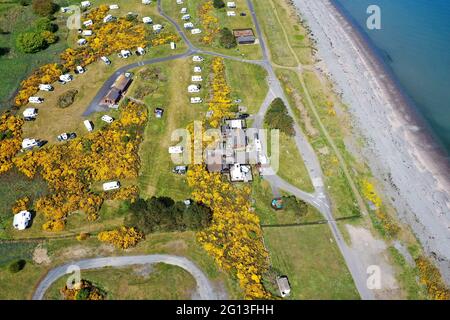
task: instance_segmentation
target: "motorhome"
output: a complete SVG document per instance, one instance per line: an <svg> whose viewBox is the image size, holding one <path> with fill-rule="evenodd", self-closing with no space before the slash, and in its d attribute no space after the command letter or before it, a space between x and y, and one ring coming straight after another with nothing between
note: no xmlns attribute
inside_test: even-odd
<svg viewBox="0 0 450 320"><path fill-rule="evenodd" d="M116 190L120 188L120 186L121 186L119 181L110 181L112 182L107 182L103 184L103 190L106 191Z"/></svg>
<svg viewBox="0 0 450 320"><path fill-rule="evenodd" d="M48 84L40 84L39 86L39 90L44 91L53 91L54 88L52 88L54 87Z"/></svg>
<svg viewBox="0 0 450 320"><path fill-rule="evenodd" d="M29 103L39 104L43 103L44 99L40 97L34 96L30 97L29 96L28 102L29 100Z"/></svg>
<svg viewBox="0 0 450 320"><path fill-rule="evenodd" d="M88 132L92 132L94 128L93 129L93 125L91 121L87 120L86 120L82 123L84 123L84 125L86 128Z"/></svg>

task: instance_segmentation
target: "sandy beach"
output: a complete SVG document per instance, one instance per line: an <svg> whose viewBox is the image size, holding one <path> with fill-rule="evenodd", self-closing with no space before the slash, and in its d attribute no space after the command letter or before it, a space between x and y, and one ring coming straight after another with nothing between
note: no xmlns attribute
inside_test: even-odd
<svg viewBox="0 0 450 320"><path fill-rule="evenodd" d="M450 284L450 165L445 155L432 138L426 125L415 112L411 102L401 91L389 72L373 52L360 32L352 26L329 0L293 0L294 5L298 8L300 15L311 29L311 36L316 40L318 52L317 58L322 60L321 70L325 64L324 73L333 80L337 93L342 95L344 103L348 105L353 118L356 133L364 136L367 143L363 154L374 174L383 185L385 198L390 199L402 221L409 224L429 255L434 257L448 284Z"/></svg>

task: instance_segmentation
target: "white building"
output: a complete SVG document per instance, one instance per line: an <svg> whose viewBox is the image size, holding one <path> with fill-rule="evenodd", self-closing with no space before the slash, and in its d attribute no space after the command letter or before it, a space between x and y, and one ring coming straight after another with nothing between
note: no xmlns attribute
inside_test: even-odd
<svg viewBox="0 0 450 320"><path fill-rule="evenodd" d="M158 32L162 29L162 25L160 24L156 24L154 25L153 26L153 31Z"/></svg>
<svg viewBox="0 0 450 320"><path fill-rule="evenodd" d="M89 27L89 26L93 25L93 21L91 20L86 20L88 21L84 21L83 24L85 27Z"/></svg>
<svg viewBox="0 0 450 320"><path fill-rule="evenodd" d="M113 16L110 14L108 14L105 18L104 16L103 22L105 23L109 22L113 20Z"/></svg>
<svg viewBox="0 0 450 320"><path fill-rule="evenodd" d="M179 154L183 153L183 147L179 146L172 146L174 147L169 147L169 154Z"/></svg>
<svg viewBox="0 0 450 320"><path fill-rule="evenodd" d="M29 97L28 102L29 100L29 103L39 104L43 103L44 99L40 97L32 96L33 97Z"/></svg>
<svg viewBox="0 0 450 320"><path fill-rule="evenodd" d="M31 213L28 211L22 211L15 215L14 216L13 221L13 225L16 230L20 230L20 231L25 229L29 226L31 219Z"/></svg>
<svg viewBox="0 0 450 320"><path fill-rule="evenodd" d="M184 28L187 29L192 29L194 28L194 24L191 22L186 22L188 23L184 23Z"/></svg>
<svg viewBox="0 0 450 320"><path fill-rule="evenodd" d="M81 4L81 8L87 8L91 6L91 5L90 1L82 1Z"/></svg>
<svg viewBox="0 0 450 320"><path fill-rule="evenodd" d="M198 104L203 102L203 99L200 97L191 97L190 100L191 104Z"/></svg>
<svg viewBox="0 0 450 320"><path fill-rule="evenodd" d="M191 93L196 93L200 92L200 86L195 84L191 84L193 85L189 85L188 88L188 92Z"/></svg>
<svg viewBox="0 0 450 320"><path fill-rule="evenodd" d="M38 113L37 114L37 109L33 108L28 108L24 110L23 115L25 119L35 119L37 117Z"/></svg>
<svg viewBox="0 0 450 320"><path fill-rule="evenodd" d="M59 78L60 80L65 82L69 82L73 80L73 77L69 74L63 74L65 75L61 75Z"/></svg>
<svg viewBox="0 0 450 320"><path fill-rule="evenodd" d="M52 86L48 84L40 84L39 86L39 90L44 91L51 91L53 90L53 86Z"/></svg>
<svg viewBox="0 0 450 320"><path fill-rule="evenodd" d="M107 182L103 184L103 190L106 191L115 190L120 188L120 186L121 186L119 181L110 181L112 182Z"/></svg>
<svg viewBox="0 0 450 320"><path fill-rule="evenodd" d="M34 148L32 147L38 146L38 141L34 139L25 138L22 142L22 149L26 150L29 149Z"/></svg>

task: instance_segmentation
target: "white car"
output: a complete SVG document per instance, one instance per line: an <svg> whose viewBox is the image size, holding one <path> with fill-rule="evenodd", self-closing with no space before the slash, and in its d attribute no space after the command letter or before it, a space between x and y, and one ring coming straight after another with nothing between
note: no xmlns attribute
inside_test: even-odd
<svg viewBox="0 0 450 320"><path fill-rule="evenodd" d="M103 115L101 118L101 120L109 124L111 124L114 120L111 116L107 115Z"/></svg>
<svg viewBox="0 0 450 320"><path fill-rule="evenodd" d="M121 186L119 181L110 181L112 182L107 182L103 184L103 190L106 191L115 190L120 188L120 186Z"/></svg>
<svg viewBox="0 0 450 320"><path fill-rule="evenodd" d="M227 16L232 17L236 16L236 15L235 11L227 11Z"/></svg>
<svg viewBox="0 0 450 320"><path fill-rule="evenodd" d="M138 55L144 55L146 52L144 48L140 47L138 47L136 53Z"/></svg>
<svg viewBox="0 0 450 320"><path fill-rule="evenodd" d="M185 7L183 7L180 11L181 14L187 14L188 9Z"/></svg>
<svg viewBox="0 0 450 320"><path fill-rule="evenodd" d="M145 17L141 20L143 20L143 23L148 24L152 24L153 22L152 18L148 17Z"/></svg>
<svg viewBox="0 0 450 320"><path fill-rule="evenodd" d="M194 28L194 24L191 22L186 22L188 23L184 23L184 28L187 29L192 29Z"/></svg>
<svg viewBox="0 0 450 320"><path fill-rule="evenodd" d="M82 74L86 71L85 70L82 66L78 66L77 65L76 70L78 73L78 74Z"/></svg>
<svg viewBox="0 0 450 320"><path fill-rule="evenodd" d="M110 65L111 63L111 62L106 56L102 56L101 59L106 65Z"/></svg>
<svg viewBox="0 0 450 320"><path fill-rule="evenodd" d="M162 25L160 24L155 24L157 25L153 25L153 31L158 32L162 29Z"/></svg>
<svg viewBox="0 0 450 320"><path fill-rule="evenodd" d="M119 56L120 57L126 59L130 57L131 56L131 52L128 50L121 50Z"/></svg>
<svg viewBox="0 0 450 320"><path fill-rule="evenodd" d="M151 4L151 0L142 0L142 4L147 5Z"/></svg>
<svg viewBox="0 0 450 320"><path fill-rule="evenodd" d="M192 104L198 104L204 102L202 101L204 100L199 97L194 97L190 98L191 105Z"/></svg>
<svg viewBox="0 0 450 320"><path fill-rule="evenodd" d="M183 4L183 0L176 0L176 3L179 5Z"/></svg>
<svg viewBox="0 0 450 320"><path fill-rule="evenodd" d="M194 55L192 59L194 63L195 62L200 62L204 61L204 58L200 56Z"/></svg>
<svg viewBox="0 0 450 320"><path fill-rule="evenodd" d="M92 122L88 120L86 120L82 123L84 123L84 125L86 128L88 132L92 132L94 129Z"/></svg>
<svg viewBox="0 0 450 320"><path fill-rule="evenodd" d="M193 29L191 30L191 34L194 34L192 35L196 34L200 34L202 31L198 28Z"/></svg>
<svg viewBox="0 0 450 320"><path fill-rule="evenodd" d="M186 15L183 15L181 19L185 21L190 20L191 16L188 14L184 14Z"/></svg>
<svg viewBox="0 0 450 320"><path fill-rule="evenodd" d="M73 80L73 77L69 74L65 74L63 75L62 75L58 78L62 81L65 82L69 82Z"/></svg>
<svg viewBox="0 0 450 320"><path fill-rule="evenodd" d="M40 84L39 86L39 90L44 91L53 91L54 88L52 88L54 87L48 84Z"/></svg>
<svg viewBox="0 0 450 320"><path fill-rule="evenodd" d="M44 99L40 97L32 96L33 97L29 97L28 102L29 100L29 103L39 104L43 103Z"/></svg>

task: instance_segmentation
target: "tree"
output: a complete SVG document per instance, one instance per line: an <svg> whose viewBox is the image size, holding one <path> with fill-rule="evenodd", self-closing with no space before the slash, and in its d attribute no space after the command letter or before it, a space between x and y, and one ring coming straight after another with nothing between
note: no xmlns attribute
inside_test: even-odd
<svg viewBox="0 0 450 320"><path fill-rule="evenodd" d="M49 16L55 12L56 6L51 0L33 0L32 2L32 6L34 13L35 13L42 16Z"/></svg>
<svg viewBox="0 0 450 320"><path fill-rule="evenodd" d="M53 33L57 31L57 25L53 23L51 19L48 17L44 17L39 19L35 22L35 27L36 31L42 32L44 31L48 31Z"/></svg>
<svg viewBox="0 0 450 320"><path fill-rule="evenodd" d="M276 98L271 104L268 111L265 116L265 123L272 129L278 129L282 132L290 136L295 135L293 124L294 122L292 118L289 114L286 106L281 98Z"/></svg>
<svg viewBox="0 0 450 320"><path fill-rule="evenodd" d="M213 3L214 8L219 9L224 8L225 6L225 4L223 0L214 0Z"/></svg>
<svg viewBox="0 0 450 320"><path fill-rule="evenodd" d="M15 261L9 265L9 269L11 273L17 273L22 270L25 266L26 265L26 261L22 259Z"/></svg>
<svg viewBox="0 0 450 320"><path fill-rule="evenodd" d="M35 53L42 50L43 49L47 46L47 44L44 38L40 33L34 32L25 32L20 34L19 34L16 40L16 44L19 50L20 50L25 53Z"/></svg>
<svg viewBox="0 0 450 320"><path fill-rule="evenodd" d="M219 41L221 46L227 49L233 48L237 46L237 43L235 38L232 32L227 28L223 28L220 33L220 36Z"/></svg>

